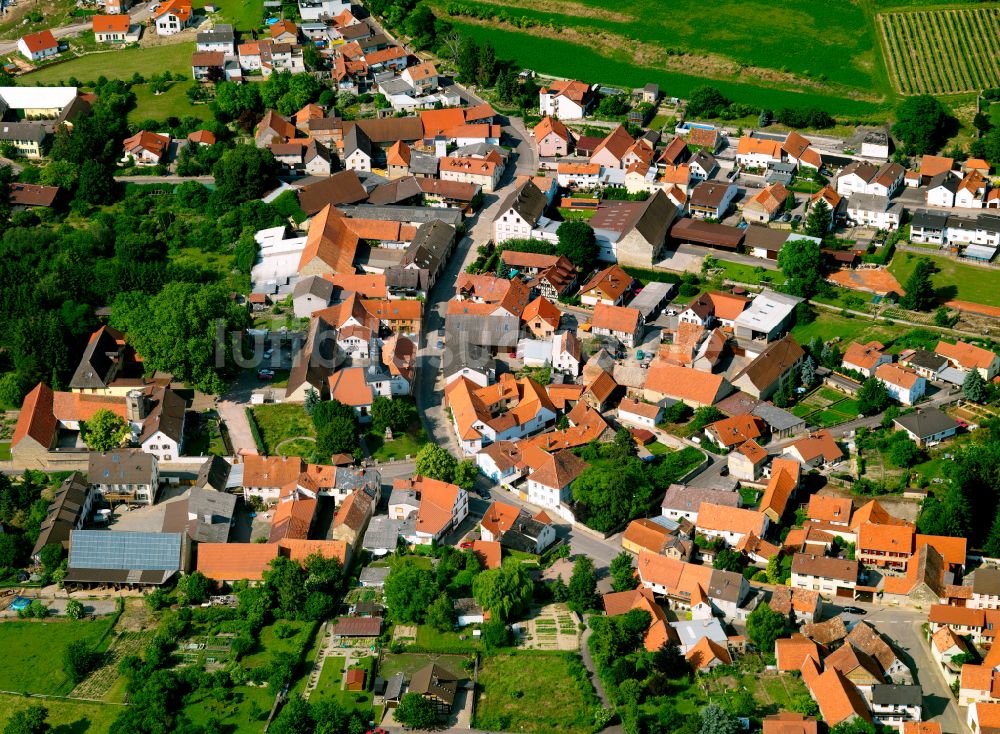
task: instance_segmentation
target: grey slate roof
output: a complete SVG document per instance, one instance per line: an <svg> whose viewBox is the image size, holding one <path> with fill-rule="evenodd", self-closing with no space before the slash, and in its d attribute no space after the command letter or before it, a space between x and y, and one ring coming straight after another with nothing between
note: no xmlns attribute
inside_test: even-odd
<svg viewBox="0 0 1000 734"><path fill-rule="evenodd" d="M195 481L195 487L209 488L221 492L226 490L230 474L232 467L226 459L218 456L211 456L203 465L199 471Z"/></svg>
<svg viewBox="0 0 1000 734"><path fill-rule="evenodd" d="M532 225L536 224L539 218L544 211L548 200L538 187L528 180L511 192L501 205L499 211L499 216L511 209L527 222Z"/></svg>
<svg viewBox="0 0 1000 734"><path fill-rule="evenodd" d="M143 485L149 485L152 481L155 457L138 449L122 449L108 452L90 452L88 462L88 479L92 484L105 485L138 484Z"/></svg>
<svg viewBox="0 0 1000 734"><path fill-rule="evenodd" d="M901 427L923 439L945 431L958 428L958 423L938 408L931 407L917 410L897 417L894 422Z"/></svg>
<svg viewBox="0 0 1000 734"><path fill-rule="evenodd" d="M738 507L740 500L739 493L726 490L692 487L673 483L668 489L661 504L662 508L684 512L697 512L701 503L705 502L733 507Z"/></svg>
<svg viewBox="0 0 1000 734"><path fill-rule="evenodd" d="M293 290L293 300L304 296L311 295L319 299L329 303L333 295L334 287L333 282L319 276L310 276L298 280Z"/></svg>
<svg viewBox="0 0 1000 734"><path fill-rule="evenodd" d="M192 487L187 502L187 516L196 515L188 524L188 534L197 542L223 543L227 542L237 499L236 495L209 489Z"/></svg>
<svg viewBox="0 0 1000 734"><path fill-rule="evenodd" d="M901 685L875 684L872 689L873 704L881 705L922 706L922 690L920 685Z"/></svg>
<svg viewBox="0 0 1000 734"><path fill-rule="evenodd" d="M89 492L88 484L79 472L75 472L63 481L50 504L47 517L42 523L40 532L32 552L33 556L38 553L47 545L58 543L68 547L71 531L79 520Z"/></svg>
<svg viewBox="0 0 1000 734"><path fill-rule="evenodd" d="M788 430L799 425L804 425L804 419L771 404L761 402L752 411L753 415L765 421L772 429L777 431Z"/></svg>

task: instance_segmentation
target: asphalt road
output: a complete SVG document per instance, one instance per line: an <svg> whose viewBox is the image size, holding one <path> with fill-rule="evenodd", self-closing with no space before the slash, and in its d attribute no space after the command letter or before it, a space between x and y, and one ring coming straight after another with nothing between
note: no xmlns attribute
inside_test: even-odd
<svg viewBox="0 0 1000 734"><path fill-rule="evenodd" d="M932 658L929 646L923 637L921 626L927 619L927 611L877 605L852 601L852 605L866 610L867 614L863 616L844 614L845 623L849 626L860 620L869 622L884 635L891 639L904 662L908 664L913 674L914 683L919 683L923 692L923 720L940 722L943 731L952 734L968 734L969 730L965 722L965 710L959 708L939 666ZM823 616L833 616L832 608L827 605Z"/></svg>

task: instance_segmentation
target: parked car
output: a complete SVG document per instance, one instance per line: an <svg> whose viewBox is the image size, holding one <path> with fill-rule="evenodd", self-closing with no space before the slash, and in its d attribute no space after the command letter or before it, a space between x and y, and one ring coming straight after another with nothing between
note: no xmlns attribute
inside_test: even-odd
<svg viewBox="0 0 1000 734"><path fill-rule="evenodd" d="M843 607L842 611L845 613L852 614L860 616L864 616L866 614L866 610L853 606Z"/></svg>
<svg viewBox="0 0 1000 734"><path fill-rule="evenodd" d="M266 369L258 370L257 375L258 379L266 381L270 381L274 378L275 374L273 370Z"/></svg>
<svg viewBox="0 0 1000 734"><path fill-rule="evenodd" d="M436 348L439 350L443 349L444 345L443 341L439 339L436 343Z"/></svg>
<svg viewBox="0 0 1000 734"><path fill-rule="evenodd" d="M473 547L473 543L470 541L465 541L461 543L460 544L460 548L463 549L469 549Z"/></svg>
<svg viewBox="0 0 1000 734"><path fill-rule="evenodd" d="M269 348L264 351L262 356L264 360L268 360L272 358L273 354L273 349Z"/></svg>
<svg viewBox="0 0 1000 734"><path fill-rule="evenodd" d="M442 327L437 330L437 336L442 337L446 336L445 335L445 329Z"/></svg>

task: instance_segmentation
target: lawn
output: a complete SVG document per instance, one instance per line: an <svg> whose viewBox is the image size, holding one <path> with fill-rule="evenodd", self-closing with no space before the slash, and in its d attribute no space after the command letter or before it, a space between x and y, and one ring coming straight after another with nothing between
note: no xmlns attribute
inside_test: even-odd
<svg viewBox="0 0 1000 734"><path fill-rule="evenodd" d="M849 318L843 315L818 309L815 320L808 324L798 324L792 330L792 335L799 344L808 344L817 336L829 340L839 336L844 343L855 340L865 343L874 339L887 344L910 328L893 324L887 324L882 321L874 321L870 318L857 317Z"/></svg>
<svg viewBox="0 0 1000 734"><path fill-rule="evenodd" d="M416 644L420 649L432 652L451 653L467 650L471 653L477 649L477 645L473 637L471 627L461 631L455 631L441 632L426 623L418 627L417 632Z"/></svg>
<svg viewBox="0 0 1000 734"><path fill-rule="evenodd" d="M490 39L501 58L510 58L540 73L636 88L652 81L668 94L687 98L696 87L709 83L731 99L772 109L817 106L833 114L860 116L885 113L885 98L894 94L882 67L876 36L860 5L829 6L801 0L782 0L776 5L748 7L733 0L708 4L687 0L666 4L650 0L632 0L610 8L596 0L541 2L537 0L514 0L507 12L537 23L533 28L521 30L491 20L484 22L457 15L450 17L457 30L481 42ZM480 11L491 7L488 3L466 0L459 4ZM433 0L434 9L446 16L446 0ZM717 21L726 16L741 18L737 26ZM600 33L601 43L592 43Z"/></svg>
<svg viewBox="0 0 1000 734"><path fill-rule="evenodd" d="M65 82L74 76L83 83L95 81L101 74L108 78L129 79L137 72L145 76L168 70L186 77L190 75L192 46L188 43L142 48L117 49L106 53L89 54L59 65L47 67L20 77L24 85L49 84Z"/></svg>
<svg viewBox="0 0 1000 734"><path fill-rule="evenodd" d="M194 82L171 82L165 92L155 96L148 84L132 86L132 90L136 96L136 107L128 113L128 121L135 124L149 119L161 121L169 117L182 118L188 116L194 117L204 120L211 116L211 112L208 106L203 104L199 105L192 104L187 97L187 90L193 86Z"/></svg>
<svg viewBox="0 0 1000 734"><path fill-rule="evenodd" d="M721 271L722 278L746 284L757 285L763 282L771 282L776 279L781 280L783 275L778 271L768 270L761 266L754 266L717 259L711 273L714 278L716 269Z"/></svg>
<svg viewBox="0 0 1000 734"><path fill-rule="evenodd" d="M98 645L104 638L112 623L109 618L101 618L94 621L53 620L42 622L20 621L5 621L0 624L0 650L4 651L5 663L0 670L0 690L59 695L68 693L73 687L62 670L62 653L70 641L81 640L92 646Z"/></svg>
<svg viewBox="0 0 1000 734"><path fill-rule="evenodd" d="M402 653L398 654L388 653L383 657L378 675L387 680L397 673L402 672L407 680L411 679L414 673L431 663L436 663L460 678L468 674L464 664L472 659L468 656L460 655L435 655L419 653Z"/></svg>
<svg viewBox="0 0 1000 734"><path fill-rule="evenodd" d="M273 654L280 653L290 653L297 656L310 641L313 624L309 622L284 621L262 628L259 637L259 646L254 653L243 658L241 662L242 668L251 669L267 664ZM282 628L292 629L295 633L287 637L279 637L277 633Z"/></svg>
<svg viewBox="0 0 1000 734"><path fill-rule="evenodd" d="M11 444L8 440L4 442L0 442L0 461L9 461L12 459L11 448Z"/></svg>
<svg viewBox="0 0 1000 734"><path fill-rule="evenodd" d="M657 456L671 452L673 450L658 441L655 441L645 446L645 447L650 454Z"/></svg>
<svg viewBox="0 0 1000 734"><path fill-rule="evenodd" d="M247 31L261 27L264 16L263 0L215 0L209 4L215 5L218 9L219 20L232 23L237 31Z"/></svg>
<svg viewBox="0 0 1000 734"><path fill-rule="evenodd" d="M521 652L498 654L483 658L479 672L479 693L473 727L481 729L544 733L555 732L590 733L593 729L593 711L599 705L589 679L576 653Z"/></svg>
<svg viewBox="0 0 1000 734"><path fill-rule="evenodd" d="M965 264L946 257L905 253L897 253L890 264L889 270L903 286L915 268L919 259L925 257L932 261L936 271L932 276L932 281L937 288L946 290L945 300L956 299L994 306L1000 306L1000 271Z"/></svg>
<svg viewBox="0 0 1000 734"><path fill-rule="evenodd" d="M415 424L411 426L406 432L400 435L395 435L391 441L384 441L384 435L371 432L366 435L365 440L373 459L381 462L402 459L408 456L415 457L420 448L428 442L425 430L418 420Z"/></svg>
<svg viewBox="0 0 1000 734"><path fill-rule="evenodd" d="M252 410L259 428L265 451L270 454L274 452L276 446L286 439L302 437L315 437L315 429L310 418L300 404L285 403L283 404L267 404L254 406Z"/></svg>
<svg viewBox="0 0 1000 734"><path fill-rule="evenodd" d="M315 698L338 697L342 691L341 687L344 668L346 660L343 656L328 656L324 661L319 680L311 696Z"/></svg>
<svg viewBox="0 0 1000 734"><path fill-rule="evenodd" d="M261 734L276 694L267 687L261 687L240 685L233 688L231 698L224 701L217 700L209 688L185 700L184 715L194 724L203 726L213 722L219 727L213 731L228 732L232 734Z"/></svg>
<svg viewBox="0 0 1000 734"><path fill-rule="evenodd" d="M103 734L110 730L112 723L121 711L121 706L79 701L71 701L56 699L36 699L8 694L0 694L0 730L4 729L11 716L16 712L27 708L32 705L42 705L49 711L47 720L53 734Z"/></svg>

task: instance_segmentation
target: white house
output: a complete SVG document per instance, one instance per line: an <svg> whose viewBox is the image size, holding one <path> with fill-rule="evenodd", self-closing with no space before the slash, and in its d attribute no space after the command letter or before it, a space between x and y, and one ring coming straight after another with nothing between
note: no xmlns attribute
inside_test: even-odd
<svg viewBox="0 0 1000 734"><path fill-rule="evenodd" d="M22 56L31 61L39 61L48 57L56 55L59 51L58 43L49 29L35 33L26 35L20 38L17 43L17 47Z"/></svg>
<svg viewBox="0 0 1000 734"><path fill-rule="evenodd" d="M351 9L351 2L342 0L298 0L298 7L301 18L305 21L329 20L342 13L343 11Z"/></svg>
<svg viewBox="0 0 1000 734"><path fill-rule="evenodd" d="M782 147L780 142L773 140L744 136L739 138L736 157L737 163L746 168L765 168L771 163L782 162Z"/></svg>
<svg viewBox="0 0 1000 734"><path fill-rule="evenodd" d="M191 21L193 14L190 0L170 0L161 4L154 14L156 33L163 36L176 34L187 28Z"/></svg>
<svg viewBox="0 0 1000 734"><path fill-rule="evenodd" d="M869 194L859 194L855 193L849 197L847 205L848 218L858 225L890 230L898 227L903 214L903 208L901 204L890 201L887 197Z"/></svg>
<svg viewBox="0 0 1000 734"><path fill-rule="evenodd" d="M896 364L883 364L875 369L875 377L884 384L891 397L906 405L912 405L924 395L926 390L926 379L913 370Z"/></svg>
<svg viewBox="0 0 1000 734"><path fill-rule="evenodd" d="M619 420L623 422L646 428L653 428L662 420L663 410L659 405L641 402L630 398L625 398L620 403L618 409Z"/></svg>
<svg viewBox="0 0 1000 734"><path fill-rule="evenodd" d="M594 101L594 96L589 85L583 82L571 80L557 80L547 87L543 87L539 92L539 115L544 116L548 115L564 120L584 118Z"/></svg>
<svg viewBox="0 0 1000 734"><path fill-rule="evenodd" d="M951 207L955 206L955 200L958 189L958 181L948 172L944 172L932 178L928 185L926 193L926 200L928 205L944 207Z"/></svg>
<svg viewBox="0 0 1000 734"><path fill-rule="evenodd" d="M545 508L558 509L561 503L571 500L571 484L588 465L569 450L563 450L548 457L546 461L528 476L527 497L528 502Z"/></svg>
<svg viewBox="0 0 1000 734"><path fill-rule="evenodd" d="M498 245L509 239L541 239L557 243L556 230L558 226L543 215L548 202L546 196L532 181L528 180L514 190L503 202L493 224L493 242Z"/></svg>
<svg viewBox="0 0 1000 734"><path fill-rule="evenodd" d="M581 344L573 331L560 332L552 335L552 349L551 364L553 369L564 374L575 376L579 374L581 363Z"/></svg>

